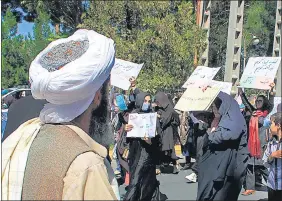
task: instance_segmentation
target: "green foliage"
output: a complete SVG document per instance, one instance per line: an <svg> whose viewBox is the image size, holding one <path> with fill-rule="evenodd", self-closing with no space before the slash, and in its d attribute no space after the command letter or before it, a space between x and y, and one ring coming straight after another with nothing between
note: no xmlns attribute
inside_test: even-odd
<svg viewBox="0 0 282 201"><path fill-rule="evenodd" d="M39 7L45 11L50 15L51 23L56 26L60 27L65 31L73 31L80 22L81 24L81 16L87 7L83 6L83 1L77 0L61 0L51 1L41 0L37 0L29 1L21 0L21 7L27 12L31 15L38 14L37 11L38 7ZM57 29L58 33L61 31Z"/></svg>
<svg viewBox="0 0 282 201"><path fill-rule="evenodd" d="M243 35L246 40L247 54L247 58L254 56L272 56L273 35L274 31L275 14L277 1L272 0L270 1L258 1L246 0L245 3L244 18ZM209 66L214 67L221 66L225 65L226 59L226 54L228 31L228 26L230 5L230 1L212 1L211 12L211 25L209 41L210 41L209 54ZM258 45L254 46L250 44L252 44L252 34L258 37L260 41ZM242 40L241 74L243 71L243 62L244 40ZM223 80L224 75L223 68L217 77L218 80Z"/></svg>
<svg viewBox="0 0 282 201"><path fill-rule="evenodd" d="M245 6L244 27L243 33L242 48L244 45L245 40L246 51L243 47L242 50L242 54L243 56L245 50L246 53L246 65L249 57L272 56L273 40L274 36L275 20L276 7L277 1L248 1ZM246 89L246 94L255 94L264 93L262 90ZM253 36L255 36L259 39L259 43L257 45L253 45ZM243 59L241 62L241 73L243 73Z"/></svg>
<svg viewBox="0 0 282 201"><path fill-rule="evenodd" d="M89 10L82 19L83 23L78 27L92 29L115 40L117 57L123 59L138 63L145 63L144 68L138 78L138 86L142 89L146 91L154 92L159 89L171 88L181 86L193 70L193 64L194 52L196 47L201 53L205 46L205 33L196 25L196 21L193 12L193 6L191 2L169 1L91 1Z"/></svg>
<svg viewBox="0 0 282 201"><path fill-rule="evenodd" d="M209 47L209 66L212 67L217 67L224 66L226 61L227 37L228 39L228 29L229 15L230 1L229 1L215 0L217 1L212 1L211 10L211 18L209 42L210 42ZM224 67L222 67L218 74L217 73L216 80L224 81Z"/></svg>
<svg viewBox="0 0 282 201"><path fill-rule="evenodd" d="M30 35L24 38L23 36L17 35L17 24L16 19L10 9L8 9L2 21L2 53L1 57L2 61L2 87L5 88L12 87L18 85L24 85L28 84L28 70L31 62L42 49L49 43L48 39L53 36L52 35L49 25L49 16L45 12L40 9L37 11L39 15L35 22L34 29L34 39Z"/></svg>
<svg viewBox="0 0 282 201"><path fill-rule="evenodd" d="M246 7L244 19L244 28L243 35L245 39L247 55L247 57L256 56L272 56L272 49L275 20L275 15L276 1L257 1L255 2L251 1L245 5ZM256 46L252 46L252 41L253 35L259 38L260 43Z"/></svg>

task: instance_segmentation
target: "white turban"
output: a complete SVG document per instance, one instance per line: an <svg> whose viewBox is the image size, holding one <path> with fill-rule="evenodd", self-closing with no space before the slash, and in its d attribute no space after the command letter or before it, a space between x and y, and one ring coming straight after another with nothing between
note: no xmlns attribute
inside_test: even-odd
<svg viewBox="0 0 282 201"><path fill-rule="evenodd" d="M49 103L45 105L40 114L40 118L43 123L56 123L69 122L71 121L83 113L90 105L92 103L96 93L101 87L105 81L109 78L111 70L114 65L115 59L115 49L114 41L94 31L82 29L77 31L71 36L67 38L57 40L49 44L35 59L31 64L29 71L30 76L31 90L32 94L35 99L46 99ZM51 73L40 64L40 58L53 48L59 44L78 40L89 40L89 47L83 55L77 59L67 64L62 68Z"/></svg>

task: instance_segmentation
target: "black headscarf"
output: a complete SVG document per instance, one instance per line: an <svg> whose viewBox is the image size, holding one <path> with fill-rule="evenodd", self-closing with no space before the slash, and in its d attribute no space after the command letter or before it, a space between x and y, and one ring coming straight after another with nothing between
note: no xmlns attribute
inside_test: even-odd
<svg viewBox="0 0 282 201"><path fill-rule="evenodd" d="M158 92L155 97L155 101L159 103L159 106L163 108L165 111L168 108L173 109L173 105L172 101L170 101L169 97L163 92Z"/></svg>
<svg viewBox="0 0 282 201"><path fill-rule="evenodd" d="M155 101L156 103L157 101L160 108L161 109L157 112L161 115L162 127L164 130L170 124L173 119L176 120L176 124L180 124L179 120L179 116L178 115L175 111L172 103L169 99L169 97L163 92L158 92L155 97Z"/></svg>
<svg viewBox="0 0 282 201"><path fill-rule="evenodd" d="M219 100L220 98L222 102L219 108L219 112L221 115L221 119L218 126L221 127L225 128L229 130L233 133L241 132L246 129L246 122L241 112L238 104L235 100L234 98L233 98L229 95L223 92L220 92L218 96Z"/></svg>
<svg viewBox="0 0 282 201"><path fill-rule="evenodd" d="M135 104L135 108L136 108L133 112L139 113L143 113L142 108L144 101L146 96L150 96L150 94L148 93L143 92L139 92L136 96ZM148 112L149 112L152 110L150 109Z"/></svg>

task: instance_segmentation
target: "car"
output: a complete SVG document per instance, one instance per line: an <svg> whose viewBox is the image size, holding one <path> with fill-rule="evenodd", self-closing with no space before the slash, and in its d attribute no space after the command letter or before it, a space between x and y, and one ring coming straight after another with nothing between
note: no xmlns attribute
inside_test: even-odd
<svg viewBox="0 0 282 201"><path fill-rule="evenodd" d="M8 114L8 109L2 109L1 114L1 135L3 139L3 135L6 127Z"/></svg>
<svg viewBox="0 0 282 201"><path fill-rule="evenodd" d="M11 88L7 89L9 92L2 96L2 100L6 98L6 97L11 95L14 96L16 96L14 95L18 92L25 92L25 96L31 95L31 89L25 88L19 88L21 89L17 88Z"/></svg>

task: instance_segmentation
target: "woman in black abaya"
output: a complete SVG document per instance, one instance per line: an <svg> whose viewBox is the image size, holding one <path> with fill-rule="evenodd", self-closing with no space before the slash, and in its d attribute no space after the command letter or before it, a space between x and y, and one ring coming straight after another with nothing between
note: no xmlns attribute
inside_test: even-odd
<svg viewBox="0 0 282 201"><path fill-rule="evenodd" d="M169 98L165 93L161 92L156 93L155 102L157 105L156 110L159 115L158 129L158 133L160 136L161 140L162 162L166 165L167 165L171 162L173 163L174 167L173 173L178 173L177 164L178 157L176 156L175 151L175 144L177 140L179 138L178 129L179 125L180 127L180 122L179 115L175 112L172 101L171 102Z"/></svg>
<svg viewBox="0 0 282 201"><path fill-rule="evenodd" d="M154 138L148 139L132 138L128 138L129 144L129 175L130 181L129 185L128 190L123 200L137 201L138 200L165 200L166 196L162 195L159 191L159 183L156 177L156 163L158 160L158 142ZM151 112L151 95L141 92L136 96L136 100L135 104L136 110L133 111L133 113L147 113ZM130 125L126 125L125 128L126 131L130 131L133 127Z"/></svg>
<svg viewBox="0 0 282 201"><path fill-rule="evenodd" d="M197 200L237 200L241 190L248 159L247 138L247 129L245 121L240 111L238 104L230 95L220 92L218 96L213 104L214 120L212 123L211 130L207 135L206 144L204 147L204 153L199 162L199 170L198 191Z"/></svg>

